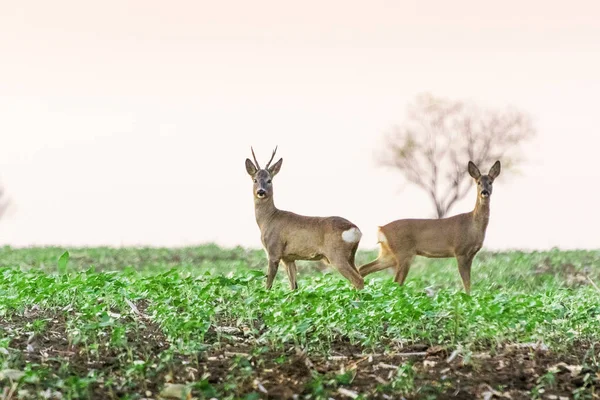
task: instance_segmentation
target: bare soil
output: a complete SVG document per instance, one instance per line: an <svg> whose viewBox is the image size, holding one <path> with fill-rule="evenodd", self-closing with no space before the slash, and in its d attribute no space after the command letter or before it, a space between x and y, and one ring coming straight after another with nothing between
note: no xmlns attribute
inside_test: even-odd
<svg viewBox="0 0 600 400"><path fill-rule="evenodd" d="M407 384L396 378L399 365L412 363L411 387L403 390L405 399L437 398L442 399L503 398L530 399L532 391L549 371L554 371L554 382L546 387L542 397L549 399L572 398L573 392L583 387L600 394L600 371L585 368L585 359L594 356L600 360L600 343L583 343L559 354L541 346L503 346L492 353L454 354L446 348L415 344L387 353L375 353L343 341L334 343L328 355L307 354L295 346L284 346L280 349L260 346L235 327L222 327L220 331L211 330L206 337L208 344L214 343L208 350L192 356L175 354L169 361L160 357L171 346L158 326L136 315L124 316L138 327L125 333L130 354L121 347L109 345L109 337L98 338L99 348L92 350L84 343L72 344L67 339L67 322L64 312L32 311L22 316L14 316L2 323L13 339L9 346L18 356L11 361L19 368L32 363L49 369L48 382L22 385L35 392L43 389L54 379L63 379L74 375L83 377L93 370L113 379L113 384L93 383L88 393L92 399L116 399L128 394L155 399L166 383L190 383L206 379L218 393L225 391L238 397L255 391L261 398L288 399L322 390L335 399L352 398L356 393L375 399L398 399L401 388L392 386ZM149 367L142 373L133 373L123 368L133 360L144 360ZM41 319L46 321L45 328L32 335L32 322ZM203 397L197 386L192 393L196 397ZM143 305L138 305L143 315Z"/></svg>

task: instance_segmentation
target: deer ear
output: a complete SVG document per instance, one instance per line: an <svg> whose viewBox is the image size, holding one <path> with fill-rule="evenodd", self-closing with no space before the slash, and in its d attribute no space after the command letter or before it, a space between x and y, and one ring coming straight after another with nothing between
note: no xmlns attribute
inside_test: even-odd
<svg viewBox="0 0 600 400"><path fill-rule="evenodd" d="M469 161L468 166L468 171L471 177L472 177L475 179L479 179L481 176L481 174L479 170L475 164L471 161Z"/></svg>
<svg viewBox="0 0 600 400"><path fill-rule="evenodd" d="M245 162L246 170L249 175L253 176L256 174L257 170L256 166L255 166L251 160L247 158Z"/></svg>
<svg viewBox="0 0 600 400"><path fill-rule="evenodd" d="M268 170L272 178L279 173L280 170L282 165L283 159L281 158L272 166L270 166Z"/></svg>
<svg viewBox="0 0 600 400"><path fill-rule="evenodd" d="M492 167L491 168L488 175L493 179L496 179L499 174L500 174L501 170L501 166L500 161L496 161Z"/></svg>

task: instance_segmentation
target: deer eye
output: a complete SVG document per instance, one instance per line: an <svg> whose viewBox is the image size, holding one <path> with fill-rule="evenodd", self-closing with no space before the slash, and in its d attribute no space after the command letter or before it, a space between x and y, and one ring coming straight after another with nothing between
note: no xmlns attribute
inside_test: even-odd
<svg viewBox="0 0 600 400"><path fill-rule="evenodd" d="M257 179L253 179L254 183L257 183Z"/></svg>
<svg viewBox="0 0 600 400"><path fill-rule="evenodd" d="M270 184L272 184L270 183L272 182L270 178L268 181L267 179L267 183Z"/></svg>

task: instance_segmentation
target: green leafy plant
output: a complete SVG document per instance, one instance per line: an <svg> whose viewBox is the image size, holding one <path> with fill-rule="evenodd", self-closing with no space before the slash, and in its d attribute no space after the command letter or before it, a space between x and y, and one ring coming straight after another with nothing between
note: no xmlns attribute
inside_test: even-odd
<svg viewBox="0 0 600 400"><path fill-rule="evenodd" d="M376 397L378 390L393 398L452 394L460 386L454 369L464 368L474 379L491 362L480 353L493 357L513 345L531 361L537 354L530 346L543 345L546 353L536 363L565 361L582 367L581 374L568 385L557 374L531 378L535 385L530 395L559 388L583 399L599 392L598 344L600 328L600 304L597 290L584 277L600 282L600 251L572 251L481 253L474 263L472 296L464 295L453 261L417 258L406 284L400 288L385 271L368 276L364 290L355 292L338 273L315 272L299 263L299 290L291 292L282 273L270 291L264 289L265 254L260 251L210 245L184 249L107 248L71 249L71 254L59 248L0 249L0 369L23 372L19 390L66 398L155 398L165 382L191 387L195 398L234 399L280 391L282 398L294 394L312 399L346 396ZM426 369L423 358L394 358L393 353L413 351L410 346L459 350L447 372L441 366L450 354L434 358L435 367ZM359 264L375 257L374 252L358 252ZM373 353L390 358L391 366L378 367L383 358L368 358ZM9 383L0 380L0 393Z"/></svg>

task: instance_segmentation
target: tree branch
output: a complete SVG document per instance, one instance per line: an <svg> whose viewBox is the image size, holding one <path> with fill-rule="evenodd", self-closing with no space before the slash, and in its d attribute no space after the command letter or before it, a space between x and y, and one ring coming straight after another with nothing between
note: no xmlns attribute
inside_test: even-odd
<svg viewBox="0 0 600 400"><path fill-rule="evenodd" d="M484 168L501 158L506 167L519 162L518 149L521 143L533 136L535 132L528 117L521 112L513 110L482 110L474 106L467 106L461 102L447 100L426 94L418 96L415 102L409 106L405 123L388 134L384 146L384 157L378 164L396 169L402 173L407 181L426 191L434 204L438 217L443 217L455 203L467 195L470 185L465 185L469 178L466 172L466 163L471 160Z"/></svg>

